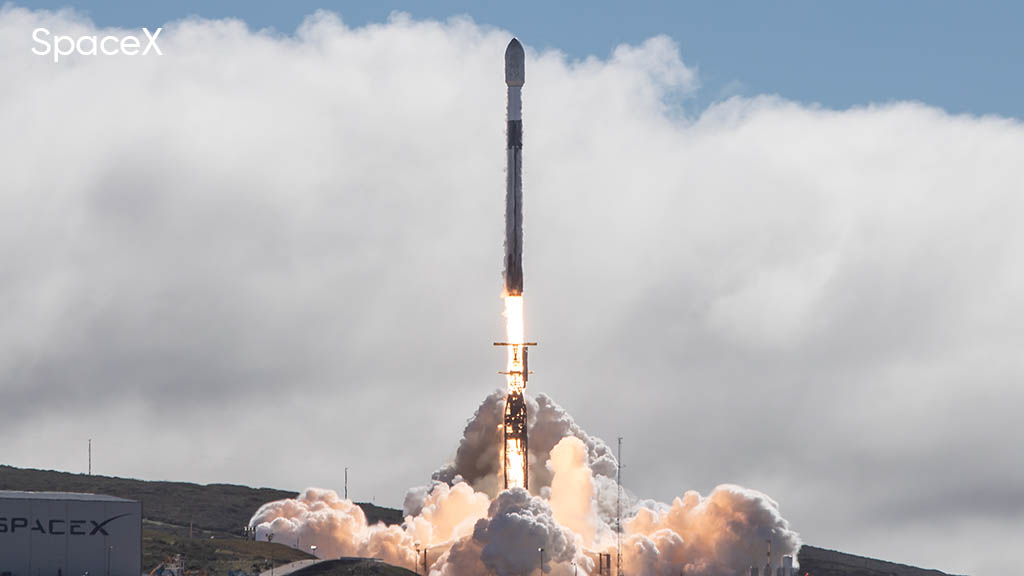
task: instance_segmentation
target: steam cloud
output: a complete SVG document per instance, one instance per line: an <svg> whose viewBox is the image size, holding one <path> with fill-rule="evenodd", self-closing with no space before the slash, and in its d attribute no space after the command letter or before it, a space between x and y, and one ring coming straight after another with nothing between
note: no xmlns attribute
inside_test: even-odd
<svg viewBox="0 0 1024 576"><path fill-rule="evenodd" d="M439 576L492 573L502 576L531 573L542 561L545 574L572 575L576 565L582 575L597 574L597 553L615 553L616 487L614 476L617 463L609 447L602 440L589 436L548 396L527 397L529 408L531 490L498 491L500 436L499 424L504 400L501 390L487 396L468 423L453 461L436 472L431 485L411 489L405 497L403 526L368 525L361 508L332 491L310 488L298 497L264 504L249 521L258 538L316 546L319 557L372 556L407 568L423 561L417 550L426 548L430 575ZM641 500L623 490L623 564L630 573L644 575L692 574L706 576L733 575L764 562L770 540L773 564L784 555L795 555L800 545L799 537L780 514L777 503L760 492L733 485L719 485L707 497L690 490L670 504Z"/></svg>

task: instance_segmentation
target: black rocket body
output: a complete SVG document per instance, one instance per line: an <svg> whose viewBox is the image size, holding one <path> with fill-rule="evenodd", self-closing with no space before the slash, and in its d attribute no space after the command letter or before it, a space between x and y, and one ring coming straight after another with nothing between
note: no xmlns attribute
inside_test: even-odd
<svg viewBox="0 0 1024 576"><path fill-rule="evenodd" d="M505 53L505 77L507 88L507 162L505 263L504 275L506 295L521 296L523 289L522 247L523 243L522 222L523 218L522 199L522 118L521 91L525 81L525 56L523 48L516 38L509 43Z"/></svg>

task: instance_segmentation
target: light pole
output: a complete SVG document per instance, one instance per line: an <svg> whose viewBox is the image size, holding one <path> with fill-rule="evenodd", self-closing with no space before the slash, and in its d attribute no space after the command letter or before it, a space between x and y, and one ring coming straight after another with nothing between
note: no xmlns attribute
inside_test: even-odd
<svg viewBox="0 0 1024 576"><path fill-rule="evenodd" d="M106 576L110 576L110 553L115 546L111 545L106 548Z"/></svg>
<svg viewBox="0 0 1024 576"><path fill-rule="evenodd" d="M268 532L267 535L267 539L268 543L273 541L274 533L272 532ZM274 565L272 561L268 560L268 563L270 563L271 571L271 576L273 576Z"/></svg>
<svg viewBox="0 0 1024 576"><path fill-rule="evenodd" d="M543 575L544 571L543 572L544 558L544 548L539 546L538 551L540 555L540 574Z"/></svg>

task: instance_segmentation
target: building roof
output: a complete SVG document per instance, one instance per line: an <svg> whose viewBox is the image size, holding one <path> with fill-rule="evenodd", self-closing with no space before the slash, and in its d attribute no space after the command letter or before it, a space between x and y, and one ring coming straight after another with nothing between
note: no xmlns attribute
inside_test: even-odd
<svg viewBox="0 0 1024 576"><path fill-rule="evenodd" d="M114 502L135 502L137 501L107 495L84 493L58 492L41 492L0 490L0 500L47 500L62 501L66 500L83 501Z"/></svg>

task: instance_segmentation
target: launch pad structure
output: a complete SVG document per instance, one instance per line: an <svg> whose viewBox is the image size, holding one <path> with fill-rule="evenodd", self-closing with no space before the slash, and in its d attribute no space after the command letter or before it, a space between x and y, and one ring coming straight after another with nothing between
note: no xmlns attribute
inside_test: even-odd
<svg viewBox="0 0 1024 576"><path fill-rule="evenodd" d="M503 424L504 438L504 456L505 460L503 469L504 485L506 489L510 486L510 477L509 472L515 466L521 466L523 470L522 477L522 488L529 490L528 458L527 410L523 393L511 393L506 396L506 401ZM522 460L510 457L511 454L523 454ZM510 450L511 445L514 449Z"/></svg>
<svg viewBox="0 0 1024 576"><path fill-rule="evenodd" d="M525 401L525 388L530 372L528 368L528 346L537 346L536 342L513 343L507 342L497 342L493 345L511 347L512 365L511 370L499 372L509 377L509 389L506 397L503 421L503 484L505 489L519 485L515 478L521 478L521 488L529 489L528 463L527 407ZM521 469L521 475L517 474Z"/></svg>

